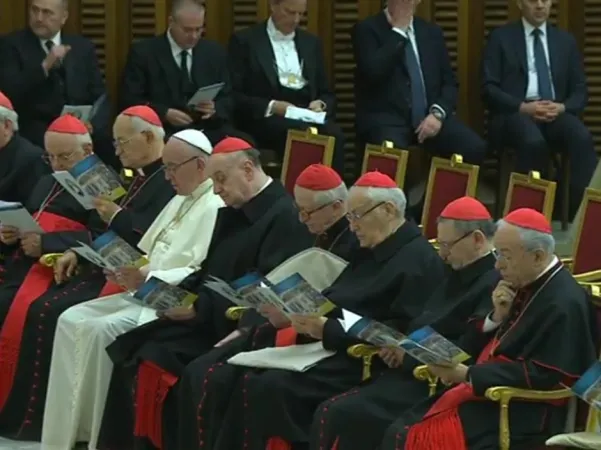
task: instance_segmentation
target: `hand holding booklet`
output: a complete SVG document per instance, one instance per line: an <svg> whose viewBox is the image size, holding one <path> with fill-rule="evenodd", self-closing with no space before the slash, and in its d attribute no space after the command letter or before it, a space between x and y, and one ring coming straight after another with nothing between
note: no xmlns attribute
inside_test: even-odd
<svg viewBox="0 0 601 450"><path fill-rule="evenodd" d="M148 260L137 250L131 246L114 232L110 231L98 237L89 245L78 241L79 247L72 248L76 253L96 265L104 269L114 272L124 267L135 267L139 268L149 263Z"/></svg>
<svg viewBox="0 0 601 450"><path fill-rule="evenodd" d="M118 176L95 155L91 155L76 164L69 171L59 171L53 173L54 178L60 183L62 187L74 197L85 209L89 210L94 209L94 200L98 197L102 197L114 201L125 195L126 189L122 186Z"/></svg>
<svg viewBox="0 0 601 450"><path fill-rule="evenodd" d="M583 400L601 412L601 362L597 361L585 372L571 388L574 393Z"/></svg>
<svg viewBox="0 0 601 450"><path fill-rule="evenodd" d="M22 233L35 233L42 234L45 232L22 204L17 202L6 202L0 200L0 226L8 226L16 228Z"/></svg>
<svg viewBox="0 0 601 450"><path fill-rule="evenodd" d="M406 336L394 329L371 319L359 316L347 310L343 310L343 327L348 334L378 347L396 347L400 348L423 364L453 367L467 360L470 356L461 349L431 328L426 326L415 331Z"/></svg>
<svg viewBox="0 0 601 450"><path fill-rule="evenodd" d="M226 84L222 82L199 88L194 95L190 98L188 102L188 106L194 107L203 102L213 101L217 96L224 86Z"/></svg>
<svg viewBox="0 0 601 450"><path fill-rule="evenodd" d="M129 300L140 305L159 311L165 311L174 307L182 306L185 307L192 307L198 296L177 286L171 285L155 277L150 277L133 295Z"/></svg>

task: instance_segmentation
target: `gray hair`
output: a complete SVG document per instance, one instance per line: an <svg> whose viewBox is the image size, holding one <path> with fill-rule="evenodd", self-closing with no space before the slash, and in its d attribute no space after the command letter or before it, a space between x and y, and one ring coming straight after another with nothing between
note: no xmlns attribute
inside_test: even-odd
<svg viewBox="0 0 601 450"><path fill-rule="evenodd" d="M556 244L553 235L517 226L509 223L502 219L497 222L497 229L508 226L514 226L518 231L524 247L526 251L533 252L537 250L541 250L548 254L554 253Z"/></svg>
<svg viewBox="0 0 601 450"><path fill-rule="evenodd" d="M365 191L365 195L375 203L381 203L390 202L397 208L397 216L402 219L405 215L407 200L405 194L400 188L387 188L365 187L361 187L353 186L351 190L364 189Z"/></svg>
<svg viewBox="0 0 601 450"><path fill-rule="evenodd" d="M76 136L77 141L80 146L83 147L86 145L92 145L92 139L89 133L85 133L87 134L81 134Z"/></svg>
<svg viewBox="0 0 601 450"><path fill-rule="evenodd" d="M298 186L293 187L295 190L302 189L310 191L314 193L314 197L315 207L321 207L339 201L345 203L348 197L348 190L345 184L341 183L340 185L334 188L329 190L319 191L314 191Z"/></svg>
<svg viewBox="0 0 601 450"><path fill-rule="evenodd" d="M19 129L18 120L18 115L15 111L2 106L0 106L0 121L7 121L11 123L13 127L13 130L17 131Z"/></svg>
<svg viewBox="0 0 601 450"><path fill-rule="evenodd" d="M148 131L152 133L158 140L163 140L165 136L165 132L163 127L152 124L148 122L137 116L130 116L132 126L136 132L140 133Z"/></svg>
<svg viewBox="0 0 601 450"><path fill-rule="evenodd" d="M437 221L439 223L450 223L460 235L467 235L470 233L477 231L481 231L484 236L489 240L492 239L497 228L496 224L491 220L464 220L450 219L439 217Z"/></svg>

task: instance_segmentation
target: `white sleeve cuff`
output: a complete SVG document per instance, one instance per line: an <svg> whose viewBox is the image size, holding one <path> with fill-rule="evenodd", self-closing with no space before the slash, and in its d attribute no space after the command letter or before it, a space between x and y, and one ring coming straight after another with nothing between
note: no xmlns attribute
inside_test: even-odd
<svg viewBox="0 0 601 450"><path fill-rule="evenodd" d="M433 104L431 107L431 109L433 108L437 110L442 114L443 118L443 121L446 117L446 111L441 106L437 104Z"/></svg>
<svg viewBox="0 0 601 450"><path fill-rule="evenodd" d="M121 212L122 208L120 206L111 217L108 222L109 227L110 225L116 216Z"/></svg>
<svg viewBox="0 0 601 450"><path fill-rule="evenodd" d="M485 333L491 332L499 327L501 323L493 321L492 319L493 311L486 316L482 329L482 331Z"/></svg>
<svg viewBox="0 0 601 450"><path fill-rule="evenodd" d="M271 100L268 105L265 115L265 117L270 117L272 114L273 116L272 109L275 103L275 100Z"/></svg>

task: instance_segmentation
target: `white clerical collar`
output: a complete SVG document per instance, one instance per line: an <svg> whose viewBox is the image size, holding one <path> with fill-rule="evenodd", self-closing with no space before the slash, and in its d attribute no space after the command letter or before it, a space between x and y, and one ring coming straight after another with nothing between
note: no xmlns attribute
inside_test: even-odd
<svg viewBox="0 0 601 450"><path fill-rule="evenodd" d="M192 53L192 49L188 49L186 50L180 47L172 37L170 29L169 29L166 34L173 55L177 56L181 55L182 52L187 52L191 57Z"/></svg>
<svg viewBox="0 0 601 450"><path fill-rule="evenodd" d="M61 32L59 29L59 32L53 37L49 39L40 39L41 44L44 51L48 52L48 49L46 43L50 41L52 42L54 46L60 46L62 41L61 36Z"/></svg>
<svg viewBox="0 0 601 450"><path fill-rule="evenodd" d="M255 197L265 190L273 181L274 180L270 177L269 176L266 182L255 195Z"/></svg>
<svg viewBox="0 0 601 450"><path fill-rule="evenodd" d="M405 29L403 29L396 27L392 27L398 29L406 33L413 33L414 31L414 22L413 15L408 25ZM390 17L391 17L388 9L387 7L384 11L388 19L390 19Z"/></svg>
<svg viewBox="0 0 601 450"><path fill-rule="evenodd" d="M276 27L271 17L267 20L267 31L268 35L272 40L277 41L290 41L294 40L295 36L294 30L292 33L286 35L279 31Z"/></svg>
<svg viewBox="0 0 601 450"><path fill-rule="evenodd" d="M554 256L552 260L548 266L537 276L536 281L547 273L555 266L559 263L559 260L557 256Z"/></svg>
<svg viewBox="0 0 601 450"><path fill-rule="evenodd" d="M522 21L526 37L527 36L531 36L533 31L538 28L541 32L542 35L545 36L547 32L547 23L545 22L539 26L537 27L534 26L530 23L524 18L522 18Z"/></svg>

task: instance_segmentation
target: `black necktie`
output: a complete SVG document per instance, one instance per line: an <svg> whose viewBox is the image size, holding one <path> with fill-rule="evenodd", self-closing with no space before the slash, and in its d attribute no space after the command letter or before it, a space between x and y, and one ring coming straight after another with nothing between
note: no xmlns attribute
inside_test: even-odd
<svg viewBox="0 0 601 450"><path fill-rule="evenodd" d="M540 100L553 100L553 95L552 84L547 61L541 37L542 32L539 28L532 30L535 65L538 81L538 89Z"/></svg>
<svg viewBox="0 0 601 450"><path fill-rule="evenodd" d="M416 129L426 116L427 105L426 102L426 94L421 72L416 53L409 38L406 38L404 46L406 67L409 75L411 87L411 99L412 103L411 108L412 124Z"/></svg>
<svg viewBox="0 0 601 450"><path fill-rule="evenodd" d="M189 55L187 51L182 51L180 54L180 69L181 73L180 76L180 86L183 94L187 97L191 94L191 85L188 66L188 57Z"/></svg>
<svg viewBox="0 0 601 450"><path fill-rule="evenodd" d="M54 46L54 42L52 40L48 40L45 42L45 46L49 54Z"/></svg>

